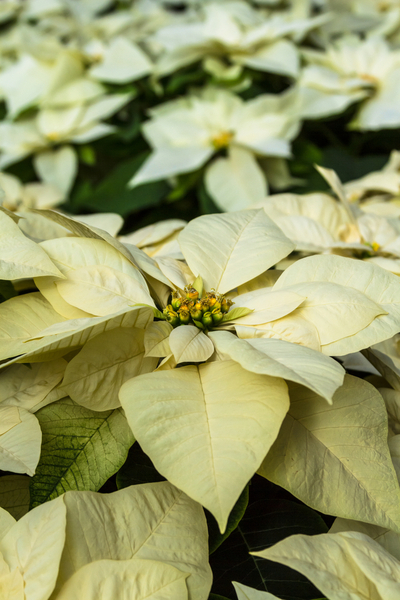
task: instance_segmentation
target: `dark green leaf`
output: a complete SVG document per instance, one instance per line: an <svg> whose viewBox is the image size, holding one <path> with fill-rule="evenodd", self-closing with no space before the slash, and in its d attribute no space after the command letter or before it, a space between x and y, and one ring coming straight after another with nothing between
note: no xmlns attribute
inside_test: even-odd
<svg viewBox="0 0 400 600"><path fill-rule="evenodd" d="M208 214L217 213L221 212L215 204L212 199L208 194L206 190L203 181L197 188L197 192L200 206L201 214Z"/></svg>
<svg viewBox="0 0 400 600"><path fill-rule="evenodd" d="M2 302L11 298L17 295L17 293L14 288L11 282L6 280L0 280L0 302Z"/></svg>
<svg viewBox="0 0 400 600"><path fill-rule="evenodd" d="M211 593L208 600L230 600L223 596L217 594L215 594Z"/></svg>
<svg viewBox="0 0 400 600"><path fill-rule="evenodd" d="M123 216L136 211L159 204L163 197L165 197L170 188L165 182L154 182L147 184L141 185L133 189L127 187L128 182L143 163L149 153L147 152L133 158L122 162L93 190L88 189L85 195L81 194L74 198L74 208L90 209L102 212L115 212Z"/></svg>
<svg viewBox="0 0 400 600"><path fill-rule="evenodd" d="M69 490L82 490L97 491L123 464L134 439L125 417L121 409L101 412L95 412L74 403L71 399L67 398L46 406L36 413L41 426L43 437L40 461L30 486L32 508L54 498Z"/></svg>
<svg viewBox="0 0 400 600"><path fill-rule="evenodd" d="M79 156L80 161L87 165L92 166L96 164L96 154L93 147L89 145L85 145L78 148Z"/></svg>
<svg viewBox="0 0 400 600"><path fill-rule="evenodd" d="M320 596L320 592L304 577L297 572L281 565L250 555L249 552L262 550L293 534L318 534L327 532L327 527L321 517L313 510L296 502L279 498L272 500L259 500L250 504L238 527L210 558L210 562L214 575L213 592L235 599L231 584L233 580L262 591L267 591L284 600L311 600Z"/></svg>
<svg viewBox="0 0 400 600"><path fill-rule="evenodd" d="M202 174L203 169L199 169L191 173L179 176L177 186L167 195L167 200L174 201L179 199L185 196L188 191L196 185L198 181Z"/></svg>
<svg viewBox="0 0 400 600"><path fill-rule="evenodd" d="M117 487L120 489L133 485L163 481L165 481L164 477L158 473L149 457L144 453L138 443L135 443L129 451L128 456L124 464L119 471L116 478Z"/></svg>

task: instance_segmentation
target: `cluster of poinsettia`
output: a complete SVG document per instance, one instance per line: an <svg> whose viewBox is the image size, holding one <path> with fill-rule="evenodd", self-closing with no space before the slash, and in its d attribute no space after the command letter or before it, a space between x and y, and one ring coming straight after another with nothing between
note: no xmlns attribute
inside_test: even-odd
<svg viewBox="0 0 400 600"><path fill-rule="evenodd" d="M166 179L175 186L176 177L194 172L203 177L208 192L221 210L236 210L264 198L270 186L282 190L293 182L286 163L291 156L291 143L298 134L303 121L341 114L352 105L359 107L350 124L353 129L376 130L400 127L398 76L400 68L399 39L400 9L398 0L355 2L318 1L264 2L260 0L188 0L179 3L160 0L128 0L123 2L83 0L10 0L0 5L0 98L4 103L4 116L0 124L0 170L32 157L36 181L30 181L24 170L23 183L9 173L0 174L0 181L6 193L5 206L12 209L18 206L54 207L67 199L83 166L97 162L93 142L121 130L130 118L129 106L134 96L140 100L137 128L145 117L142 133L153 152L132 177L130 186ZM167 85L172 74L187 76L187 86ZM279 93L261 93L250 86L262 75L265 91L278 89ZM136 148L128 148L126 157L136 153ZM279 79L278 88L274 87L274 77Z"/></svg>
<svg viewBox="0 0 400 600"><path fill-rule="evenodd" d="M36 243L19 226L23 219L3 208L0 212L0 278L25 292L0 303L0 470L31 476L42 468L40 479L32 478L32 507L53 500L31 511L16 524L5 514L0 549L3 559L0 581L10 598L43 599L77 598L77 590L85 590L85 598L111 598L114 589L136 597L208 599L211 578L204 547L208 538L201 505L213 514L222 533L242 491L255 472L285 489L315 510L342 518L336 524L338 532L349 529L348 519L362 523L372 537L388 535L397 545L400 531L400 489L396 473L398 462L400 370L395 361L395 336L400 330L400 281L396 275L371 262L332 254L299 258L283 271L274 268L297 248L261 208L200 217L186 224L165 222L117 239L102 229L52 211L36 211L37 222L50 223L58 234ZM269 559L290 563L311 578L329 598L337 599L339 586L377 590L370 598L392 599L386 589L400 587L397 562L372 542L368 558L360 551L362 534L336 533L320 539L288 541L262 554ZM169 483L134 487L110 495L94 494L123 464L135 439ZM346 374L340 363L346 355L362 351L368 356L371 372L382 372L381 391L363 379ZM206 310L216 303L227 306L223 319L204 323L191 314L202 301ZM166 317L186 300L195 301L188 320L171 321ZM238 583L239 598L259 596ZM65 457L62 450L66 435L72 441ZM330 576L324 567L330 559ZM82 452L81 439L88 439Z"/></svg>

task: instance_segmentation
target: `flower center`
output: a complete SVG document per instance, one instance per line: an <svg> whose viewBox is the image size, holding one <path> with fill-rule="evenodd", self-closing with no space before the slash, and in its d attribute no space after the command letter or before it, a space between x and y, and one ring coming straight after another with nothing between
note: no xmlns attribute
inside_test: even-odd
<svg viewBox="0 0 400 600"><path fill-rule="evenodd" d="M233 138L233 133L229 131L224 131L211 138L212 145L213 145L216 150L222 149L227 147Z"/></svg>
<svg viewBox="0 0 400 600"><path fill-rule="evenodd" d="M186 295L182 296L175 292L173 293L171 303L162 311L166 319L174 328L180 325L194 325L200 329L207 330L219 324L223 319L225 314L228 313L233 303L233 301L213 291L207 292L200 298L199 293L193 286L188 286L184 289Z"/></svg>

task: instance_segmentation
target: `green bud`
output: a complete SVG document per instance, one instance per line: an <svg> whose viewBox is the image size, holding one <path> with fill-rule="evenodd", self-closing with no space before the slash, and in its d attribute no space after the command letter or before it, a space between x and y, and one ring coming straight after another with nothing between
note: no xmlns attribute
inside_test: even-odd
<svg viewBox="0 0 400 600"><path fill-rule="evenodd" d="M182 303L181 299L179 298L173 298L171 302L171 304L174 310L178 310L180 307Z"/></svg>
<svg viewBox="0 0 400 600"><path fill-rule="evenodd" d="M205 328L202 322L198 320L193 320L194 325L199 328L199 329L204 330Z"/></svg>
<svg viewBox="0 0 400 600"><path fill-rule="evenodd" d="M201 320L202 316L202 311L200 310L196 310L195 308L190 311L190 314L193 320L197 320L197 321Z"/></svg>
<svg viewBox="0 0 400 600"><path fill-rule="evenodd" d="M190 315L188 310L184 309L182 310L181 308L181 312L180 310L179 315L180 323L184 325L189 323L190 321Z"/></svg>
<svg viewBox="0 0 400 600"><path fill-rule="evenodd" d="M225 298L223 298L221 304L221 311L224 313L230 312L229 311L231 307L234 303L232 300Z"/></svg>
<svg viewBox="0 0 400 600"><path fill-rule="evenodd" d="M186 298L194 301L198 299L199 295L199 293L195 288L191 287L187 287L186 289L185 287L186 294Z"/></svg>
<svg viewBox="0 0 400 600"><path fill-rule="evenodd" d="M164 309L163 313L165 314L167 322L168 322L174 327L175 327L180 324L180 321L179 316L176 312L172 310Z"/></svg>
<svg viewBox="0 0 400 600"><path fill-rule="evenodd" d="M209 311L204 313L202 318L202 322L205 327L209 327L213 325L213 321L211 311L210 313Z"/></svg>
<svg viewBox="0 0 400 600"><path fill-rule="evenodd" d="M223 313L217 308L213 310L211 314L212 315L212 319L214 324L218 324L222 321L223 317Z"/></svg>

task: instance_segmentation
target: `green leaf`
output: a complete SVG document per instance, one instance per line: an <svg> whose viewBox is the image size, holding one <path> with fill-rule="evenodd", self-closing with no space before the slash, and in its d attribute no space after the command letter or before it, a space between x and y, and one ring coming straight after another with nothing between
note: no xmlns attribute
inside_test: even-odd
<svg viewBox="0 0 400 600"><path fill-rule="evenodd" d="M71 399L67 398L45 407L36 413L41 426L43 437L41 457L30 486L32 508L56 497L69 490L83 490L96 491L121 467L134 440L133 436L122 411L118 409L111 411L95 412L75 404Z"/></svg>
<svg viewBox="0 0 400 600"><path fill-rule="evenodd" d="M89 145L84 145L79 148L78 152L80 161L87 165L92 166L96 164L96 153L93 147Z"/></svg>
<svg viewBox="0 0 400 600"><path fill-rule="evenodd" d="M6 475L0 478L0 507L5 509L17 520L28 512L30 496L29 493L29 487L30 479L27 475L14 474L12 475Z"/></svg>
<svg viewBox="0 0 400 600"><path fill-rule="evenodd" d="M244 307L235 307L225 314L221 322L222 323L228 322L245 316L253 312L253 309L251 309Z"/></svg>
<svg viewBox="0 0 400 600"><path fill-rule="evenodd" d="M86 194L81 193L79 196L74 198L74 209L95 209L96 212L115 212L123 216L142 209L158 205L171 188L164 182L154 182L147 184L141 185L133 189L127 189L127 183L132 177L150 153L146 152L122 162L109 173L97 187L93 190L88 189Z"/></svg>
<svg viewBox="0 0 400 600"><path fill-rule="evenodd" d="M194 187L197 183L203 172L203 168L190 173L179 176L177 186L167 195L167 200L172 201L178 200L184 197L188 191Z"/></svg>
<svg viewBox="0 0 400 600"><path fill-rule="evenodd" d="M212 199L206 191L205 186L203 180L197 188L197 192L201 213L202 214L210 214L217 213L221 212L215 204Z"/></svg>
<svg viewBox="0 0 400 600"><path fill-rule="evenodd" d="M219 546L224 542L237 527L244 515L248 505L249 497L249 487L246 486L232 510L229 517L226 530L223 534L220 533L217 522L211 514L206 510L206 516L208 524L209 536L209 553L211 554L216 551Z"/></svg>
<svg viewBox="0 0 400 600"><path fill-rule="evenodd" d="M154 317L155 318L159 319L164 320L166 319L165 315L159 310L153 307L151 307L153 311Z"/></svg>
<svg viewBox="0 0 400 600"><path fill-rule="evenodd" d="M238 527L210 558L210 562L214 575L213 593L220 594L229 598L236 598L232 588L232 580L262 591L266 591L288 600L308 600L321 594L308 580L289 568L259 558L249 554L268 547L293 534L301 533L312 535L327 532L327 527L322 519L317 513L305 506L293 501L280 498L270 500L265 499L251 502ZM253 484L250 491L253 495Z"/></svg>
<svg viewBox="0 0 400 600"><path fill-rule="evenodd" d="M17 295L17 293L14 288L11 282L6 280L0 280L0 302L2 302L11 298Z"/></svg>

